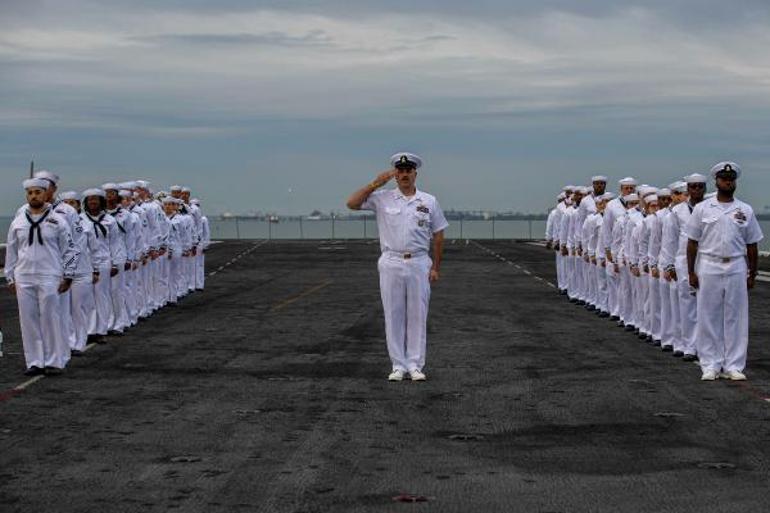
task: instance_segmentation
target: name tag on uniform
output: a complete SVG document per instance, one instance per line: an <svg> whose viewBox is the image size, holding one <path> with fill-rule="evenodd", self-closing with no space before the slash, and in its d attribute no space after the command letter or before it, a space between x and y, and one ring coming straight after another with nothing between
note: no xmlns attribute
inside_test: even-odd
<svg viewBox="0 0 770 513"><path fill-rule="evenodd" d="M747 219L746 215L739 209L734 213L734 218L741 224L746 223Z"/></svg>

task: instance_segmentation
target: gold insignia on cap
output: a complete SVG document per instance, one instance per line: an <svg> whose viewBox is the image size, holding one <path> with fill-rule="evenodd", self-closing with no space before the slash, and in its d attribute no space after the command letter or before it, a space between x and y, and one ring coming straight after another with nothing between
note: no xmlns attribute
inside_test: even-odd
<svg viewBox="0 0 770 513"><path fill-rule="evenodd" d="M727 171L728 172L733 171L732 166L729 164L725 164L723 171Z"/></svg>
<svg viewBox="0 0 770 513"><path fill-rule="evenodd" d="M402 155L400 159L400 163L408 163L408 157L406 155Z"/></svg>

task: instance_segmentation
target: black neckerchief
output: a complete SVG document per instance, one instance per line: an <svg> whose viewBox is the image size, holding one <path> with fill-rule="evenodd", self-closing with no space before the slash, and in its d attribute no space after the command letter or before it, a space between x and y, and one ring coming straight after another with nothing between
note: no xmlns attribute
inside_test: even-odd
<svg viewBox="0 0 770 513"><path fill-rule="evenodd" d="M94 227L94 231L97 238L99 238L99 232L101 230L102 236L106 238L107 234L107 228L102 224L101 224L105 217L107 213L102 212L98 219L94 219L87 211L86 215L92 223Z"/></svg>
<svg viewBox="0 0 770 513"><path fill-rule="evenodd" d="M40 226L50 213L52 209L48 208L42 215L38 221L33 221L30 216L28 211L25 211L26 218L30 224L30 227L28 237L28 245L31 246L34 244L35 237L34 236L36 231L37 235L37 239L40 245L44 245L41 228Z"/></svg>
<svg viewBox="0 0 770 513"><path fill-rule="evenodd" d="M110 212L110 214L115 220L116 224L121 232L121 233L125 234L126 232L124 226L119 223L117 216L122 210L121 206L117 206L117 207L114 212Z"/></svg>

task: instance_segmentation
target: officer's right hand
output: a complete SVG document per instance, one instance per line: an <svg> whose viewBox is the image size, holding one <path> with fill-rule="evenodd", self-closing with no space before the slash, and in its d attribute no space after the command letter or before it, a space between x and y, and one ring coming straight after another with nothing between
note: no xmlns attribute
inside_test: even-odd
<svg viewBox="0 0 770 513"><path fill-rule="evenodd" d="M16 294L16 290L15 283L9 283L8 286L8 288L11 294L15 295Z"/></svg>
<svg viewBox="0 0 770 513"><path fill-rule="evenodd" d="M395 168L388 170L381 173L375 178L375 182L381 186L385 184L389 181L396 176L397 172Z"/></svg>

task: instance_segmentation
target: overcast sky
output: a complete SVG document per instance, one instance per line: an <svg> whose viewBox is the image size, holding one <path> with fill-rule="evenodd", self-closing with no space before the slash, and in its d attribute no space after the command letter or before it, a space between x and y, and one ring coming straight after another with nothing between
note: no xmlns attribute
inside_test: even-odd
<svg viewBox="0 0 770 513"><path fill-rule="evenodd" d="M659 0L633 3L605 0L361 1L126 0L122 1L0 0L0 176L0 213L11 213L21 201L20 184L33 154L37 165L62 174L64 188L81 188L113 179L147 178L159 189L175 183L191 185L209 213L256 210L305 213L315 208L344 210L345 196L387 167L389 155L401 149L417 152L426 159L417 185L437 195L444 208L544 211L564 183L583 183L600 171L615 180L630 174L662 186L689 172L706 170L718 160L733 159L745 166L739 193L760 211L770 200L770 1Z"/></svg>

